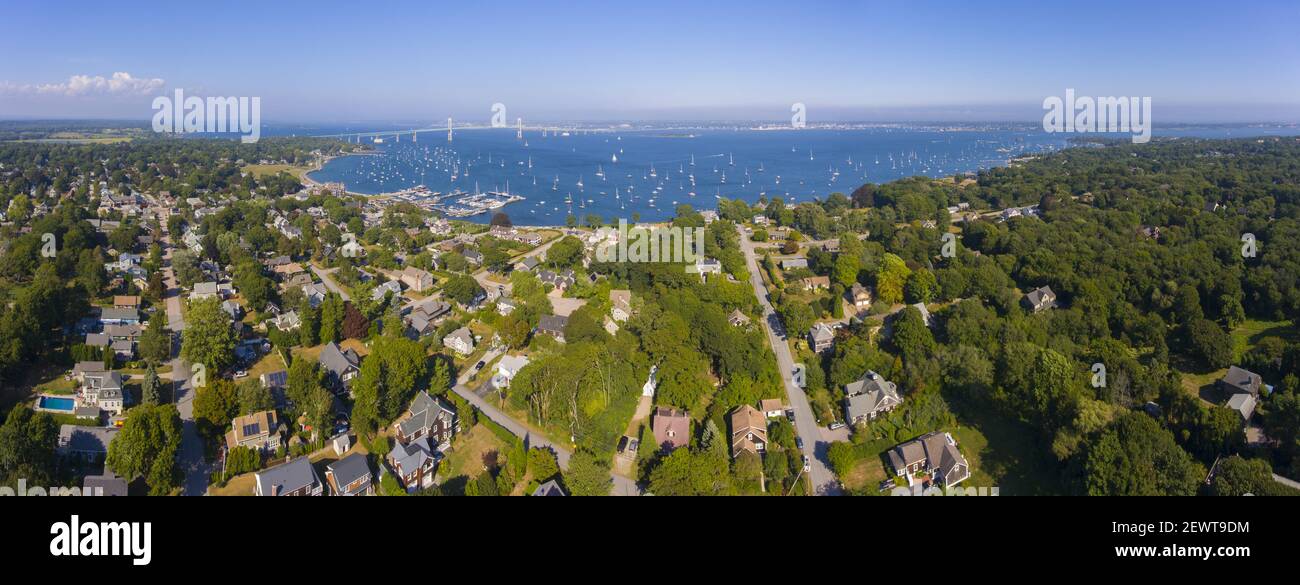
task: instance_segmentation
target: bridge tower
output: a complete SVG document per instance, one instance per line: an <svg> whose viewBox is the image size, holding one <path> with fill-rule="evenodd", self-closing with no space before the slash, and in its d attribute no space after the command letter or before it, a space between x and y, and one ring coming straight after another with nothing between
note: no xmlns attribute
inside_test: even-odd
<svg viewBox="0 0 1300 585"><path fill-rule="evenodd" d="M448 123L447 130L447 140L449 143L453 141L453 121L451 117L448 117L447 122Z"/></svg>
<svg viewBox="0 0 1300 585"><path fill-rule="evenodd" d="M523 139L522 119L520 116L517 120L517 133L516 137L519 141Z"/></svg>

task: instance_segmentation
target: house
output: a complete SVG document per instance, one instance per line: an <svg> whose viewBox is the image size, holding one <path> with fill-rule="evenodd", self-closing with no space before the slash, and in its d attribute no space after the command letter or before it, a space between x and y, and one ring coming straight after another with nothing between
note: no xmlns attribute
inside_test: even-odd
<svg viewBox="0 0 1300 585"><path fill-rule="evenodd" d="M1033 313L1037 313L1057 307L1056 306L1057 295L1047 286L1043 286L1028 293L1022 298L1022 304Z"/></svg>
<svg viewBox="0 0 1300 585"><path fill-rule="evenodd" d="M737 308L729 315L728 320L731 325L737 327L748 325L752 320Z"/></svg>
<svg viewBox="0 0 1300 585"><path fill-rule="evenodd" d="M519 262L514 265L514 270L518 271L529 272L533 271L539 264L539 261L534 257L530 256Z"/></svg>
<svg viewBox="0 0 1300 585"><path fill-rule="evenodd" d="M104 475L88 475L83 479L82 495L103 496L128 496L128 485L126 480L112 473L106 469Z"/></svg>
<svg viewBox="0 0 1300 585"><path fill-rule="evenodd" d="M243 314L243 307L233 300L226 300L221 303L221 310L229 315L234 322L240 320Z"/></svg>
<svg viewBox="0 0 1300 585"><path fill-rule="evenodd" d="M510 383L520 370L530 362L528 356L518 355L505 355L496 363L496 374L492 380L494 387L501 389L505 389L509 387Z"/></svg>
<svg viewBox="0 0 1300 585"><path fill-rule="evenodd" d="M319 306L325 299L329 292L327 288L322 283L312 283L302 287L304 296L308 301L310 306L314 308Z"/></svg>
<svg viewBox="0 0 1300 585"><path fill-rule="evenodd" d="M438 460L438 456L431 445L430 438L426 436L413 440L408 443L397 443L388 453L387 462L401 485L409 492L415 491L432 486Z"/></svg>
<svg viewBox="0 0 1300 585"><path fill-rule="evenodd" d="M722 270L721 264L719 260L712 258L699 258L693 267L693 271L699 273L703 281L707 274L721 274Z"/></svg>
<svg viewBox="0 0 1300 585"><path fill-rule="evenodd" d="M802 278L801 283L806 290L821 290L828 289L830 285L829 277L825 276L816 276L812 277Z"/></svg>
<svg viewBox="0 0 1300 585"><path fill-rule="evenodd" d="M1231 396L1226 403L1226 407L1236 411L1242 418L1244 422L1248 423L1252 417L1257 403L1257 399L1255 395L1244 393L1239 393Z"/></svg>
<svg viewBox="0 0 1300 585"><path fill-rule="evenodd" d="M101 333L89 333L85 335L84 344L88 346L102 348L107 347L112 343L112 339L107 334Z"/></svg>
<svg viewBox="0 0 1300 585"><path fill-rule="evenodd" d="M284 370L278 370L259 375L259 380L264 388L271 389L284 388L287 384L287 372Z"/></svg>
<svg viewBox="0 0 1300 585"><path fill-rule="evenodd" d="M543 333L549 335L557 340L561 342L565 342L564 331L567 325L568 318L563 316L553 315L545 315L540 318L539 323L536 329L536 333Z"/></svg>
<svg viewBox="0 0 1300 585"><path fill-rule="evenodd" d="M888 453L888 457L898 476L908 476L910 481L910 476L919 473L929 474L939 485L952 486L970 477L969 465L956 446L956 442L949 433L931 432L916 439L898 445Z"/></svg>
<svg viewBox="0 0 1300 585"><path fill-rule="evenodd" d="M686 411L662 406L655 408L652 421L652 430L656 446L665 451L669 451L688 446L690 441L690 418Z"/></svg>
<svg viewBox="0 0 1300 585"><path fill-rule="evenodd" d="M322 350L318 359L329 381L339 389L345 388L348 382L359 373L360 358L353 349L341 350L335 342L330 342Z"/></svg>
<svg viewBox="0 0 1300 585"><path fill-rule="evenodd" d="M432 274L424 270L409 266L404 268L400 275L401 282L411 289L418 292L422 292L430 289L434 286L435 280Z"/></svg>
<svg viewBox="0 0 1300 585"><path fill-rule="evenodd" d="M301 326L301 319L296 311L289 311L289 312L281 314L269 321L273 326L282 331L288 331L296 329Z"/></svg>
<svg viewBox="0 0 1300 585"><path fill-rule="evenodd" d="M115 340L111 342L110 346L116 358L126 361L134 360L135 355L135 345L133 341L127 340Z"/></svg>
<svg viewBox="0 0 1300 585"><path fill-rule="evenodd" d="M116 295L114 298L114 308L123 309L140 309L141 298L137 295Z"/></svg>
<svg viewBox="0 0 1300 585"><path fill-rule="evenodd" d="M1224 377L1217 381L1216 384L1220 390L1229 396L1239 394L1247 394L1258 397L1263 386L1262 379L1259 375L1234 365L1230 366Z"/></svg>
<svg viewBox="0 0 1300 585"><path fill-rule="evenodd" d="M713 210L703 210L699 212L706 225L708 225L719 219L719 216L717 212Z"/></svg>
<svg viewBox="0 0 1300 585"><path fill-rule="evenodd" d="M72 373L77 382L85 385L87 376L99 374L101 375L107 373L107 369L102 361L82 361L76 363L72 369Z"/></svg>
<svg viewBox="0 0 1300 585"><path fill-rule="evenodd" d="M475 346L474 337L470 330L466 327L461 327L443 338L443 344L457 353L463 356L468 355L474 351Z"/></svg>
<svg viewBox="0 0 1300 585"><path fill-rule="evenodd" d="M824 241L821 246L821 249L825 252L835 254L839 254L841 243L839 238L833 238Z"/></svg>
<svg viewBox="0 0 1300 585"><path fill-rule="evenodd" d="M111 371L107 372L86 373L83 377L82 405L95 406L102 410L116 414L120 414L124 408L124 391L123 376L118 372Z"/></svg>
<svg viewBox="0 0 1300 585"><path fill-rule="evenodd" d="M451 439L458 430L459 422L456 412L451 406L440 399L432 397L427 391L422 391L413 398L406 412L394 424L396 442L406 444L425 437L430 438L434 447L444 447L450 444Z"/></svg>
<svg viewBox="0 0 1300 585"><path fill-rule="evenodd" d="M549 284L556 290L563 291L574 284L576 280L575 274L573 270L569 269L559 273L548 270L543 270L538 274L538 278L544 285Z"/></svg>
<svg viewBox="0 0 1300 585"><path fill-rule="evenodd" d="M140 323L140 317L138 309L132 308L126 308L106 307L101 309L99 321L105 325L135 325Z"/></svg>
<svg viewBox="0 0 1300 585"><path fill-rule="evenodd" d="M483 254L477 250L471 249L465 249L462 254L468 262L476 266L481 266L484 260Z"/></svg>
<svg viewBox="0 0 1300 585"><path fill-rule="evenodd" d="M752 217L752 223L759 226L769 226L770 222L769 218L761 214L757 214Z"/></svg>
<svg viewBox="0 0 1300 585"><path fill-rule="evenodd" d="M381 301L391 292L393 299L401 295L401 283L396 280L389 280L375 287L371 294L371 301Z"/></svg>
<svg viewBox="0 0 1300 585"><path fill-rule="evenodd" d="M109 446L120 430L115 427L100 427L64 424L60 426L58 444L56 450L61 456L81 459L87 461L92 462L100 460L107 456Z"/></svg>
<svg viewBox="0 0 1300 585"><path fill-rule="evenodd" d="M829 325L822 323L818 323L810 328L809 337L809 344L811 349L815 352L819 353L830 348L834 340L834 331Z"/></svg>
<svg viewBox="0 0 1300 585"><path fill-rule="evenodd" d="M502 316L506 316L513 312L518 307L518 303L509 297L502 297L497 300L496 307L497 313Z"/></svg>
<svg viewBox="0 0 1300 585"><path fill-rule="evenodd" d="M272 452L280 447L282 434L287 429L278 420L276 412L271 409L233 418L231 423L232 429L225 434L225 446L228 451L240 446L263 452Z"/></svg>
<svg viewBox="0 0 1300 585"><path fill-rule="evenodd" d="M854 283L850 288L851 299L856 309L860 311L868 309L872 302L871 292L865 287L858 283Z"/></svg>
<svg viewBox="0 0 1300 585"><path fill-rule="evenodd" d="M786 408L779 399L761 399L759 406L759 410L768 418L775 418L784 416Z"/></svg>
<svg viewBox="0 0 1300 585"><path fill-rule="evenodd" d="M531 495L534 496L566 496L563 490L555 479L551 479L537 487Z"/></svg>
<svg viewBox="0 0 1300 585"><path fill-rule="evenodd" d="M787 271L795 269L808 269L808 262L806 258L789 258L781 260L780 264L782 271Z"/></svg>
<svg viewBox="0 0 1300 585"><path fill-rule="evenodd" d="M352 442L349 434L345 431L336 435L330 440L331 448L336 455L341 456L351 449Z"/></svg>
<svg viewBox="0 0 1300 585"><path fill-rule="evenodd" d="M734 459L744 452L759 454L764 453L767 440L766 418L755 407L745 404L733 410L730 416L732 454Z"/></svg>
<svg viewBox="0 0 1300 585"><path fill-rule="evenodd" d="M130 325L108 325L104 326L104 334L111 340L118 341L116 340L138 341L145 329L145 325L135 324Z"/></svg>
<svg viewBox="0 0 1300 585"><path fill-rule="evenodd" d="M886 380L874 371L868 371L862 379L850 383L845 386L845 419L851 424L857 424L872 420L883 414L893 410L902 403L895 384Z"/></svg>
<svg viewBox="0 0 1300 585"><path fill-rule="evenodd" d="M218 296L218 287L216 282L211 281L195 283L191 292L190 299L199 299L214 298Z"/></svg>
<svg viewBox="0 0 1300 585"><path fill-rule="evenodd" d="M617 322L622 322L626 321L632 316L631 299L631 290L611 290L609 294L611 302L611 317Z"/></svg>
<svg viewBox="0 0 1300 585"><path fill-rule="evenodd" d="M328 465L325 472L326 479L330 487L331 495L340 496L373 495L374 489L372 482L372 474L365 456L358 453L353 453Z"/></svg>
<svg viewBox="0 0 1300 585"><path fill-rule="evenodd" d="M302 456L280 465L255 472L254 496L323 496L323 485L308 457Z"/></svg>

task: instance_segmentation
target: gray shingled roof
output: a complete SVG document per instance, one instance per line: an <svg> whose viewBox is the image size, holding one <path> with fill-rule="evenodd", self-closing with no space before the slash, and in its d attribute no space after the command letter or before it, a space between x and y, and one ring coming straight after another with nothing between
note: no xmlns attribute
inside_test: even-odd
<svg viewBox="0 0 1300 585"><path fill-rule="evenodd" d="M285 463L256 473L254 477L262 495L284 494L305 487L319 484L319 479L308 457L303 456Z"/></svg>
<svg viewBox="0 0 1300 585"><path fill-rule="evenodd" d="M353 482L371 476L371 471L365 457L358 453L353 453L330 464L327 468L332 475L337 486L343 488Z"/></svg>

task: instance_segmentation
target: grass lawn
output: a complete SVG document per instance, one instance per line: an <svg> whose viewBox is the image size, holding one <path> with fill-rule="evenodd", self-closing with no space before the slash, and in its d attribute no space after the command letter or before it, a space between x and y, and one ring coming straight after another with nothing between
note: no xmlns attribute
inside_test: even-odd
<svg viewBox="0 0 1300 585"><path fill-rule="evenodd" d="M75 379L66 379L62 376L58 377L38 385L33 388L33 392L37 394L45 394L68 395L73 394L76 388L76 383Z"/></svg>
<svg viewBox="0 0 1300 585"><path fill-rule="evenodd" d="M484 471L483 455L495 450L503 462L508 446L483 425L475 425L473 428L455 438L446 458L439 467L437 477L439 483L458 476L463 475L474 478Z"/></svg>
<svg viewBox="0 0 1300 585"><path fill-rule="evenodd" d="M1227 373L1227 368L1203 374L1182 373L1181 380L1181 386L1188 393L1199 398L1207 405L1216 405L1222 398L1214 383Z"/></svg>
<svg viewBox="0 0 1300 585"><path fill-rule="evenodd" d="M252 174L256 178L262 178L268 176L273 176L281 172L287 172L302 180L307 172L314 170L312 168L282 164L271 164L267 165L253 164L243 166L241 171Z"/></svg>
<svg viewBox="0 0 1300 585"><path fill-rule="evenodd" d="M1234 358L1239 361L1243 355L1251 349L1261 340L1266 337L1278 337L1288 342L1294 342L1300 339L1296 327L1289 321L1264 321L1252 319L1248 319L1229 333L1233 341Z"/></svg>
<svg viewBox="0 0 1300 585"><path fill-rule="evenodd" d="M957 441L958 447L970 464L973 477L960 485L964 487L997 486L1002 495L1051 495L1064 493L1062 466L1048 450L1048 446L1034 430L1018 421L1008 419L1003 415L986 411L984 405L969 405L950 399L950 404L958 419L958 427L947 429Z"/></svg>
<svg viewBox="0 0 1300 585"><path fill-rule="evenodd" d="M251 367L248 371L249 378L256 379L262 375L270 372L287 369L287 367L283 362L278 351L273 351L264 356Z"/></svg>

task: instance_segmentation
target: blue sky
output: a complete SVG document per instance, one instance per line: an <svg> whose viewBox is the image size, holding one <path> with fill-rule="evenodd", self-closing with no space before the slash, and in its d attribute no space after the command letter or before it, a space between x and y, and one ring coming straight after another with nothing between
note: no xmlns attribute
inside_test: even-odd
<svg viewBox="0 0 1300 585"><path fill-rule="evenodd" d="M198 95L260 96L264 121L314 121L488 119L492 102L505 103L511 119L788 119L792 102L807 103L809 120L1036 120L1044 98L1074 87L1079 95L1152 96L1156 115L1165 121L1300 121L1300 4L1291 0L1232 2L1001 2L937 1L839 2L523 1L457 2L100 2L47 0L5 4L5 33L0 42L0 117L149 117L151 98L179 87Z"/></svg>

